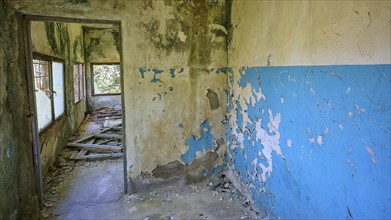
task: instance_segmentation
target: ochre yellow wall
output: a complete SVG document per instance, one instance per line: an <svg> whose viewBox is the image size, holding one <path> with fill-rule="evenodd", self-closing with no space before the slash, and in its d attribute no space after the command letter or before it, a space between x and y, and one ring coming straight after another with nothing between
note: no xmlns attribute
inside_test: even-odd
<svg viewBox="0 0 391 220"><path fill-rule="evenodd" d="M306 65L364 64L376 64L389 63L391 59L390 54L390 9L390 1L233 1L232 20L232 42L229 47L229 66L268 66L268 56L271 66Z"/></svg>

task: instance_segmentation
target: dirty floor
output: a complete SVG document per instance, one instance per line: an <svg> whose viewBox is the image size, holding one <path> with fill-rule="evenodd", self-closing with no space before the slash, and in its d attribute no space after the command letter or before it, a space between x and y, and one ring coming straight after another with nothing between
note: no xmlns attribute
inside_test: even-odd
<svg viewBox="0 0 391 220"><path fill-rule="evenodd" d="M59 162L53 166L44 181L44 208L40 214L40 219L258 219L259 217L249 204L226 178L223 172L205 177L198 177L180 176L167 179L162 179L144 175L130 184L131 195L123 195L123 159L95 161L70 161L64 159L60 156L69 153L66 149L59 157ZM81 127L80 136L100 129L101 125L88 119Z"/></svg>
<svg viewBox="0 0 391 220"><path fill-rule="evenodd" d="M223 181L222 177L216 175L190 180L184 176L161 180L150 177L146 177L135 184L138 192L131 195L123 195L123 184L122 161L117 160L95 162L78 162L66 176L59 177L53 181L54 185L45 196L51 193L57 193L58 201L51 200L51 203L46 202L45 207L40 216L47 219L254 219L259 218L256 214L230 183Z"/></svg>

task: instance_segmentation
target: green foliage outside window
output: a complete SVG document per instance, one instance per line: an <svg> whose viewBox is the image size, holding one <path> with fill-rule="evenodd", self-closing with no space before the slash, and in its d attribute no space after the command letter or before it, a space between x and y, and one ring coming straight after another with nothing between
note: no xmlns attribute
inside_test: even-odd
<svg viewBox="0 0 391 220"><path fill-rule="evenodd" d="M92 66L93 76L93 89L94 89L93 93L94 95L105 94L117 94L121 93L120 84L120 65L118 64L95 64Z"/></svg>

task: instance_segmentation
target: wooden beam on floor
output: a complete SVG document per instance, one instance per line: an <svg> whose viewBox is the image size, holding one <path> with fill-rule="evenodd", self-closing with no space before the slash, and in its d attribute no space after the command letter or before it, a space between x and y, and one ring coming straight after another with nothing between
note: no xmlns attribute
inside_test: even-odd
<svg viewBox="0 0 391 220"><path fill-rule="evenodd" d="M71 148L75 148L81 150L87 150L95 152L121 152L122 148L122 147L108 145L92 144L87 144L72 142L73 143L68 143L67 146Z"/></svg>
<svg viewBox="0 0 391 220"><path fill-rule="evenodd" d="M79 157L77 157L73 160L91 160L108 159L114 159L121 158L123 155L123 153L112 153L108 154L94 154L86 155Z"/></svg>
<svg viewBox="0 0 391 220"><path fill-rule="evenodd" d="M121 139L124 137L121 135L116 134L102 133L98 133L94 135L96 138L107 139Z"/></svg>
<svg viewBox="0 0 391 220"><path fill-rule="evenodd" d="M113 129L114 130L113 128L117 128L116 127L115 125L114 127L110 127L102 130L97 133L95 133L82 137L72 142L73 143L78 143L88 141L96 137L94 136L97 134L101 134L105 132L109 131ZM116 130L118 129L114 129Z"/></svg>

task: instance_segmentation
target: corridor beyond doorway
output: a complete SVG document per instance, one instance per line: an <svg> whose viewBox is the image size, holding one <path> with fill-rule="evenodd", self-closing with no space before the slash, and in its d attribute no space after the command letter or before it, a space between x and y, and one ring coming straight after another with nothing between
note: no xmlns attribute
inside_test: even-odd
<svg viewBox="0 0 391 220"><path fill-rule="evenodd" d="M47 177L44 182L44 208L41 213L41 217L47 219L180 219L255 219L260 218L251 207L249 202L244 199L223 173L213 174L209 176L191 177L184 175L164 179L158 178L145 174L139 177L133 184L134 189L129 189L137 193L130 195L123 195L123 175L121 159L94 161L83 160L77 161L65 159L73 152L67 147L60 154L54 167L50 169ZM95 115L86 119L79 130L78 136L94 133L100 130L107 120L101 120Z"/></svg>

